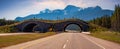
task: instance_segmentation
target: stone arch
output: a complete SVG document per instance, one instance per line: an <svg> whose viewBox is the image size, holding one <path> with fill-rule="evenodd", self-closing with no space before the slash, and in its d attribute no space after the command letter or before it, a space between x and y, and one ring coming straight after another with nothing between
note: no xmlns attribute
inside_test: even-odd
<svg viewBox="0 0 120 49"><path fill-rule="evenodd" d="M41 27L44 25L35 25L37 26L33 27L33 31L35 32L44 33L48 31L46 31L47 29Z"/></svg>
<svg viewBox="0 0 120 49"><path fill-rule="evenodd" d="M37 23L30 23L26 24L23 28L23 32L34 32L33 29L36 25L37 27Z"/></svg>
<svg viewBox="0 0 120 49"><path fill-rule="evenodd" d="M66 27L72 24L74 24L78 26L79 26L80 30L81 33L82 31L82 26L80 24L76 23L67 23L69 24L65 24L64 26L64 30L65 32Z"/></svg>
<svg viewBox="0 0 120 49"><path fill-rule="evenodd" d="M65 26L66 27L71 24L75 24L79 26L80 27L82 31L89 31L89 27L88 23L87 23L83 21L71 21L73 20L69 21L65 21L56 23L51 23L43 22L36 20L31 20L23 22L22 22L15 27L17 28L19 32L33 32L34 30L37 31L43 32L52 31L57 32L61 32L65 30ZM35 28L35 26L36 26L36 27Z"/></svg>

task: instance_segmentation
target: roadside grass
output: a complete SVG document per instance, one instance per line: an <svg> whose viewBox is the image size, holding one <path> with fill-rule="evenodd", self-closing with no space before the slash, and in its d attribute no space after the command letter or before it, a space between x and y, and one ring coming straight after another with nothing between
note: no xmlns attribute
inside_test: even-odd
<svg viewBox="0 0 120 49"><path fill-rule="evenodd" d="M40 33L30 34L18 35L14 35L4 36L0 36L0 48L3 47L7 47L8 46L17 44L29 41L41 38L46 37L51 35L55 35L57 33L53 32L48 32L46 33Z"/></svg>
<svg viewBox="0 0 120 49"><path fill-rule="evenodd" d="M103 39L115 42L120 44L120 33L119 32L107 31L100 31L98 32L99 31L91 33L92 36Z"/></svg>
<svg viewBox="0 0 120 49"><path fill-rule="evenodd" d="M0 33L8 33L13 32L17 32L17 29L16 29L14 24L12 24L10 25L0 26Z"/></svg>
<svg viewBox="0 0 120 49"><path fill-rule="evenodd" d="M90 30L91 34L89 34L95 37L100 38L106 40L107 40L118 43L120 44L120 32L111 31L108 29L94 24L90 24Z"/></svg>

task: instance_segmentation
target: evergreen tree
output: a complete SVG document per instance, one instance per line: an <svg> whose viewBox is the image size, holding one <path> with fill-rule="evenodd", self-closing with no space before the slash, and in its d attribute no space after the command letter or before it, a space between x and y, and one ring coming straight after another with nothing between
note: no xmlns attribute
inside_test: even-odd
<svg viewBox="0 0 120 49"><path fill-rule="evenodd" d="M115 10L111 18L111 23L112 29L116 31L120 31L120 6L118 5L116 5L115 8Z"/></svg>
<svg viewBox="0 0 120 49"><path fill-rule="evenodd" d="M18 21L11 20L7 20L4 18L2 19L0 19L0 26L7 25L9 25L17 22Z"/></svg>
<svg viewBox="0 0 120 49"><path fill-rule="evenodd" d="M99 25L103 27L110 28L115 31L119 31L120 33L120 6L118 5L116 5L115 8L115 10L112 16L111 17L106 15L101 17L102 18L97 18L90 21L92 23Z"/></svg>
<svg viewBox="0 0 120 49"><path fill-rule="evenodd" d="M110 28L111 26L111 21L110 16L104 15L106 16L103 16L99 18L94 19L89 22L91 22L95 24L103 27Z"/></svg>

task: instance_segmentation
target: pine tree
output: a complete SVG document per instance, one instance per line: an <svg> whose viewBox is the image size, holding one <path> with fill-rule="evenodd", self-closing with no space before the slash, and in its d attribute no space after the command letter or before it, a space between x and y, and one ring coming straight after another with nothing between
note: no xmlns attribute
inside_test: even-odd
<svg viewBox="0 0 120 49"><path fill-rule="evenodd" d="M91 20L90 22L103 27L110 28L111 26L111 21L110 16L106 15L104 16L102 16L102 17Z"/></svg>
<svg viewBox="0 0 120 49"><path fill-rule="evenodd" d="M118 5L116 5L115 8L115 10L111 18L111 23L112 29L116 31L120 31L120 6Z"/></svg>

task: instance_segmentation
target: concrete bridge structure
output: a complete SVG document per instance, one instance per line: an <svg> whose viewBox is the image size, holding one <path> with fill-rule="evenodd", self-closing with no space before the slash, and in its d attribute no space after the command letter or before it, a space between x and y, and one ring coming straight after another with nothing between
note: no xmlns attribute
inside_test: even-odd
<svg viewBox="0 0 120 49"><path fill-rule="evenodd" d="M19 32L36 32L34 31L41 32L45 32L52 31L57 32L61 32L65 31L65 29L68 25L73 24L74 24L78 25L81 29L81 31L88 31L89 30L89 26L88 23L85 22L80 20L69 20L60 22L52 23L43 22L38 20L28 20L30 21L26 21L22 22L15 27L17 28Z"/></svg>

